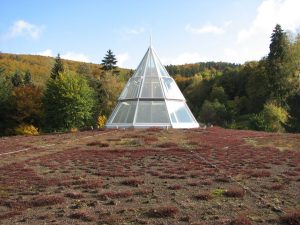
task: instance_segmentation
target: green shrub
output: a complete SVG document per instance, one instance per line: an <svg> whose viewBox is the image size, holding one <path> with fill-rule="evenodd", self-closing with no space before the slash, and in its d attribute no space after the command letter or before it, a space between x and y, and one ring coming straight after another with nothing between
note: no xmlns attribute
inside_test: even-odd
<svg viewBox="0 0 300 225"><path fill-rule="evenodd" d="M288 112L283 108L279 106L272 102L267 102L264 106L263 110L259 113L257 114L253 114L250 119L250 124L252 129L265 131L276 132L283 132L285 131L284 126L286 123L288 119Z"/></svg>

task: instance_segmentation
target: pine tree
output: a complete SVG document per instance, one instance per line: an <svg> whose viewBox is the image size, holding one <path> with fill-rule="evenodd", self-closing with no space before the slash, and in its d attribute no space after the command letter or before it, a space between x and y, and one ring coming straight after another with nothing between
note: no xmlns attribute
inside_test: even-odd
<svg viewBox="0 0 300 225"><path fill-rule="evenodd" d="M283 30L279 24L278 23L275 27L271 36L271 43L269 47L270 49L270 51L268 55L268 59L269 61L273 61L284 60L287 54L288 48L288 40L286 34Z"/></svg>
<svg viewBox="0 0 300 225"><path fill-rule="evenodd" d="M270 92L269 95L271 99L275 101L281 106L287 107L286 101L289 95L293 92L293 88L294 76L295 71L293 71L294 66L292 65L290 48L290 44L286 33L284 32L279 24L277 24L271 36L270 52L269 53L267 59L268 88Z"/></svg>
<svg viewBox="0 0 300 225"><path fill-rule="evenodd" d="M111 50L109 49L107 52L107 53L102 61L101 65L102 65L104 70L106 71L110 71L116 69L116 67L117 61L115 56Z"/></svg>
<svg viewBox="0 0 300 225"><path fill-rule="evenodd" d="M50 77L55 80L59 75L59 73L65 72L64 71L64 66L62 61L60 57L60 54L58 54L55 60L55 63L53 67L51 72L51 76Z"/></svg>

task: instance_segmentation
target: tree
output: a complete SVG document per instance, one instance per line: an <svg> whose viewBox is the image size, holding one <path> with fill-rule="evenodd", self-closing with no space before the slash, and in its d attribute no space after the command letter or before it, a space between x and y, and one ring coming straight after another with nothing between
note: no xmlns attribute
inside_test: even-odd
<svg viewBox="0 0 300 225"><path fill-rule="evenodd" d="M117 100L124 86L124 82L120 81L119 77L113 76L109 76L109 73L103 73L100 77L99 79L92 77L87 77L90 86L94 91L97 104L95 106L95 117L96 119L99 115L99 114L103 115L108 116L110 115L117 102Z"/></svg>
<svg viewBox="0 0 300 225"><path fill-rule="evenodd" d="M211 79L204 79L203 80L201 76L194 76L194 77L191 83L184 91L185 96L187 97L187 101L192 112L197 115L199 112L205 100L208 98L212 88L214 81Z"/></svg>
<svg viewBox="0 0 300 225"><path fill-rule="evenodd" d="M64 66L62 61L60 57L60 55L59 53L55 59L55 62L53 67L51 71L51 76L49 76L53 79L57 79L57 77L58 77L60 73L64 72Z"/></svg>
<svg viewBox="0 0 300 225"><path fill-rule="evenodd" d="M300 92L297 93L297 94L290 97L289 98L288 100L289 104L289 112L290 116L288 120L288 123L287 128L288 132L295 132L300 133Z"/></svg>
<svg viewBox="0 0 300 225"><path fill-rule="evenodd" d="M228 99L228 97L225 92L223 88L224 87L214 86L213 87L210 94L209 99L211 101L217 100L221 103L226 104Z"/></svg>
<svg viewBox="0 0 300 225"><path fill-rule="evenodd" d="M28 70L25 72L24 79L24 84L27 85L31 85L32 83L32 79L31 74Z"/></svg>
<svg viewBox="0 0 300 225"><path fill-rule="evenodd" d="M266 69L267 63L265 59L261 59L258 63L254 63L245 67L242 71L247 74L247 80L245 86L245 90L248 101L249 99L247 106L247 112L250 113L256 113L260 112L263 108L265 103L268 99L270 94L269 95L268 84L269 84L267 71Z"/></svg>
<svg viewBox="0 0 300 225"><path fill-rule="evenodd" d="M107 71L111 71L115 69L116 69L116 67L117 61L115 56L111 50L109 49L107 52L107 53L102 61L101 65L102 65L104 70Z"/></svg>
<svg viewBox="0 0 300 225"><path fill-rule="evenodd" d="M46 90L44 96L43 101L45 116L45 121L46 129L51 130L57 130L62 131L69 130L73 128L81 128L90 123L92 118L93 114L92 110L95 102L94 99L94 94L92 90L88 85L86 80L83 77L71 72L64 72L56 79L50 79L47 84Z"/></svg>
<svg viewBox="0 0 300 225"><path fill-rule="evenodd" d="M10 107L9 100L11 94L12 88L11 82L7 79L4 76L0 75L0 135L2 135L5 133L6 129L10 127L11 123L10 118L9 120L9 115L11 111Z"/></svg>
<svg viewBox="0 0 300 225"><path fill-rule="evenodd" d="M205 100L204 104L203 104L199 114L199 120L205 123L208 123L220 125L224 125L226 122L227 113L225 105L221 103L217 100L215 100L212 102Z"/></svg>
<svg viewBox="0 0 300 225"><path fill-rule="evenodd" d="M88 64L84 63L80 63L82 64L79 64L76 71L79 75L88 76L92 76L92 72L90 66L89 68Z"/></svg>
<svg viewBox="0 0 300 225"><path fill-rule="evenodd" d="M270 93L270 98L278 102L282 106L287 107L287 99L295 90L295 84L297 84L295 73L294 60L293 62L289 41L287 36L285 32L284 32L279 24L277 24L271 36L270 52L269 53L267 59L268 86Z"/></svg>
<svg viewBox="0 0 300 225"><path fill-rule="evenodd" d="M42 122L42 89L39 87L31 85L24 85L26 86L15 87L12 92L10 99L10 103L13 109L13 111L10 115L11 118L15 121L17 125L24 124L28 124L40 127Z"/></svg>
<svg viewBox="0 0 300 225"><path fill-rule="evenodd" d="M283 132L285 131L284 127L287 121L289 116L287 111L282 107L278 106L276 103L272 102L267 102L264 106L263 110L258 114L254 114L250 120L251 122L252 129L259 130L275 132Z"/></svg>
<svg viewBox="0 0 300 225"><path fill-rule="evenodd" d="M12 83L14 87L18 87L24 84L23 77L21 73L17 70L11 77L11 83Z"/></svg>

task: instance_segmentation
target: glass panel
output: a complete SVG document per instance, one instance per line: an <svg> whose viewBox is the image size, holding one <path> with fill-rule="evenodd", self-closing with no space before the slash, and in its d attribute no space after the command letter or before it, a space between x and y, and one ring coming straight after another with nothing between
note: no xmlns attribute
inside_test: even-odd
<svg viewBox="0 0 300 225"><path fill-rule="evenodd" d="M112 123L133 123L134 113L135 115L136 103L138 102L134 101L128 101L126 102L120 102L118 106L114 117Z"/></svg>
<svg viewBox="0 0 300 225"><path fill-rule="evenodd" d="M176 116L175 118L175 113L173 112L169 114L171 115L170 116L172 123L177 123Z"/></svg>
<svg viewBox="0 0 300 225"><path fill-rule="evenodd" d="M153 53L154 55L156 66L156 67L158 71L160 76L164 77L168 76L166 77L170 77L164 66L162 65L159 59L155 53Z"/></svg>
<svg viewBox="0 0 300 225"><path fill-rule="evenodd" d="M158 77L146 77L145 76L144 81L142 88L141 98L163 98L162 88L160 82L160 81Z"/></svg>
<svg viewBox="0 0 300 225"><path fill-rule="evenodd" d="M140 101L138 104L137 114L135 123L170 123L166 106L164 101Z"/></svg>
<svg viewBox="0 0 300 225"><path fill-rule="evenodd" d="M173 78L168 77L164 77L162 78L165 90L165 94L167 99L177 99L184 100L184 97L181 92Z"/></svg>
<svg viewBox="0 0 300 225"><path fill-rule="evenodd" d="M128 82L121 95L119 99L126 99L133 98L137 98L138 96L139 89L141 85L141 78L139 77L132 77Z"/></svg>
<svg viewBox="0 0 300 225"><path fill-rule="evenodd" d="M145 68L147 64L149 56L149 49L144 56L136 71L133 76L134 77L139 77L144 75Z"/></svg>
<svg viewBox="0 0 300 225"><path fill-rule="evenodd" d="M167 101L168 110L172 119L172 115L175 114L178 123L192 123L196 122L194 118L191 114L187 106L184 102L174 101ZM173 118L172 121L173 123Z"/></svg>
<svg viewBox="0 0 300 225"><path fill-rule="evenodd" d="M147 77L153 76L157 76L158 78L158 73L157 71L155 62L153 56L152 52L150 52L149 55L148 60L147 58L147 63L146 67L145 76L149 76ZM151 51L153 50L149 50Z"/></svg>

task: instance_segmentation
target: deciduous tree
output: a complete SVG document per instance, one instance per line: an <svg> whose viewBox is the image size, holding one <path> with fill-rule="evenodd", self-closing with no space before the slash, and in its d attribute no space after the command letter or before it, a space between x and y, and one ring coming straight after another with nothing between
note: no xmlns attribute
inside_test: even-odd
<svg viewBox="0 0 300 225"><path fill-rule="evenodd" d="M71 72L64 72L56 79L51 79L48 81L46 90L44 95L43 102L45 114L46 128L53 130L69 130L73 128L81 128L88 124L92 118L93 114L92 110L95 102L94 99L94 94L92 90L88 85L87 81L83 77Z"/></svg>
<svg viewBox="0 0 300 225"><path fill-rule="evenodd" d="M30 85L26 85L24 86L20 86L13 89L10 99L10 103L13 109L14 109L10 116L16 123L17 125L22 124L29 124L33 125L37 127L40 127L42 122L42 95L43 93L41 88L36 86Z"/></svg>

